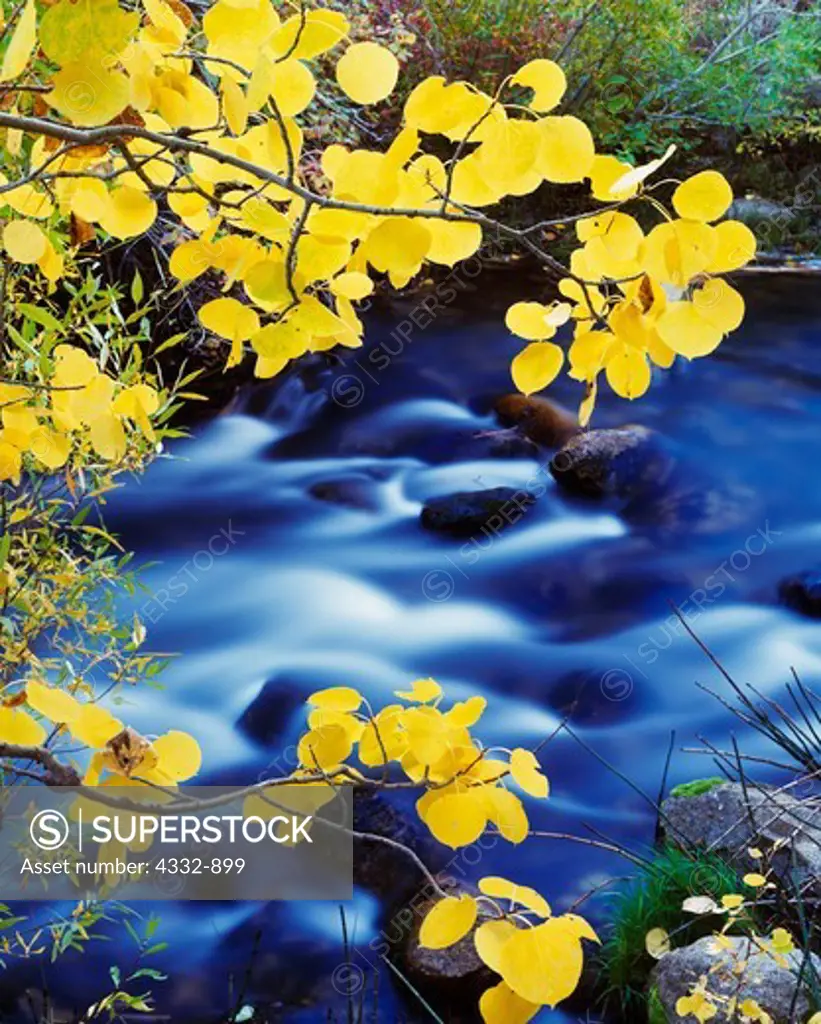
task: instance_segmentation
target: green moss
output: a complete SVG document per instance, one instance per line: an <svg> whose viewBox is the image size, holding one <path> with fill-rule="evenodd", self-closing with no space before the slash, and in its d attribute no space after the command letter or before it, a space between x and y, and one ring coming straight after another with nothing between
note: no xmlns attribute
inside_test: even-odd
<svg viewBox="0 0 821 1024"><path fill-rule="evenodd" d="M647 1014L648 1024L669 1024L666 1012L662 1003L657 987L653 986L650 990L647 997Z"/></svg>
<svg viewBox="0 0 821 1024"><path fill-rule="evenodd" d="M649 1012L647 982L655 963L645 948L646 935L652 928L663 928L670 936L675 947L685 946L714 931L718 920L712 916L695 917L682 911L682 902L690 896L703 895L720 902L722 896L738 892L740 883L736 871L715 854L691 854L674 847L667 847L660 851L652 862L621 888L613 897L612 922L601 953L601 967L609 1011L631 1024L647 1018Z"/></svg>
<svg viewBox="0 0 821 1024"><path fill-rule="evenodd" d="M674 797L693 797L701 795L726 782L726 778L716 777L712 777L693 781L681 784L673 788L670 795Z"/></svg>

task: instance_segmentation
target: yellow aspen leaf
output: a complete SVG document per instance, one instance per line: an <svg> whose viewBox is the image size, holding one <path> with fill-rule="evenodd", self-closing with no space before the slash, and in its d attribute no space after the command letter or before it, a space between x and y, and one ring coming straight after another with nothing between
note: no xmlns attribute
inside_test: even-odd
<svg viewBox="0 0 821 1024"><path fill-rule="evenodd" d="M0 706L0 738L3 742L20 744L27 746L39 746L46 740L46 729L22 709ZM2 456L0 452L0 478L2 478Z"/></svg>
<svg viewBox="0 0 821 1024"><path fill-rule="evenodd" d="M347 36L349 29L348 19L340 12L329 10L309 10L303 15L297 14L288 19L273 36L270 42L271 50L278 59L286 54L297 59L309 60L331 49Z"/></svg>
<svg viewBox="0 0 821 1024"><path fill-rule="evenodd" d="M635 257L644 238L641 227L634 218L620 211L610 211L579 220L575 228L580 241L587 242L594 238L601 238L604 245L613 256L622 259L631 259ZM577 283L570 280L571 285Z"/></svg>
<svg viewBox="0 0 821 1024"><path fill-rule="evenodd" d="M721 222L714 229L716 244L716 249L710 261L705 269L711 273L724 273L743 267L756 257L757 241L752 231L745 225L738 221L729 220Z"/></svg>
<svg viewBox="0 0 821 1024"><path fill-rule="evenodd" d="M759 888L764 886L768 883L766 877L758 873L749 873L744 876L743 881L745 885L755 888Z"/></svg>
<svg viewBox="0 0 821 1024"><path fill-rule="evenodd" d="M305 110L313 100L316 89L316 84L313 74L300 60L288 59L272 66L270 73L270 94L283 117L293 117Z"/></svg>
<svg viewBox="0 0 821 1024"><path fill-rule="evenodd" d="M474 943L480 959L492 970L496 973L500 973L500 962L502 949L510 937L516 932L517 928L512 921L505 919L488 920L478 926L474 935Z"/></svg>
<svg viewBox="0 0 821 1024"><path fill-rule="evenodd" d="M486 138L476 153L481 174L491 185L508 192L524 194L535 189L541 182L542 178L540 166L544 140L543 130L536 123L520 120L514 121L504 120L489 129Z"/></svg>
<svg viewBox="0 0 821 1024"><path fill-rule="evenodd" d="M7 204L18 213L23 216L31 217L35 219L46 219L51 216L54 206L49 196L35 189L33 185L26 183L8 191L2 194L2 201Z"/></svg>
<svg viewBox="0 0 821 1024"><path fill-rule="evenodd" d="M98 370L95 361L84 351L74 346L66 344L60 344L53 351L55 367L52 379L55 386L62 388L77 388L88 384L97 376Z"/></svg>
<svg viewBox="0 0 821 1024"><path fill-rule="evenodd" d="M562 918L552 918L535 927L517 930L504 945L500 959L501 974L508 986L522 998L536 1004L542 1004L552 1007L570 995L577 988L583 965L583 955L580 941Z"/></svg>
<svg viewBox="0 0 821 1024"><path fill-rule="evenodd" d="M528 395L541 390L549 385L558 375L564 363L564 352L559 346L551 342L532 342L513 359L511 366L511 373L514 384L519 391Z"/></svg>
<svg viewBox="0 0 821 1024"><path fill-rule="evenodd" d="M424 225L409 218L395 217L387 217L370 233L364 244L364 253L371 265L379 272L400 271L406 270L413 273L420 267L430 248L432 241L431 233Z"/></svg>
<svg viewBox="0 0 821 1024"><path fill-rule="evenodd" d="M317 729L334 724L344 729L354 744L358 742L364 729L364 723L352 714L324 708L316 707L308 714L308 724L310 729Z"/></svg>
<svg viewBox="0 0 821 1024"><path fill-rule="evenodd" d="M526 793L537 798L546 798L549 793L549 784L547 778L543 775L538 761L532 751L521 748L517 748L512 751L510 762L511 774L514 780Z"/></svg>
<svg viewBox="0 0 821 1024"><path fill-rule="evenodd" d="M34 0L27 0L18 20L5 52L2 65L0 69L0 82L5 82L17 77L24 71L34 51L36 43L36 9Z"/></svg>
<svg viewBox="0 0 821 1024"><path fill-rule="evenodd" d="M540 341L552 337L556 332L556 324L551 322L550 309L539 302L518 302L508 309L505 318L506 325L511 332L519 337L532 341Z"/></svg>
<svg viewBox="0 0 821 1024"><path fill-rule="evenodd" d="M24 220L12 220L3 227L2 237L5 250L11 260L24 264L36 263L46 251L47 239L41 228L30 221Z"/></svg>
<svg viewBox="0 0 821 1024"><path fill-rule="evenodd" d="M288 287L286 267L283 260L266 259L252 265L244 274L243 279L245 290L251 300L261 308L268 311L276 311L290 305L291 295Z"/></svg>
<svg viewBox="0 0 821 1024"><path fill-rule="evenodd" d="M201 749L196 739L189 734L178 730L171 730L153 741L151 745L157 760L157 769L175 783L183 782L196 775L200 768L202 760Z"/></svg>
<svg viewBox="0 0 821 1024"><path fill-rule="evenodd" d="M227 0L220 0L208 9L202 19L203 30L209 43L207 51L209 55L232 61L249 71L253 70L260 56L260 52L280 25L280 19L269 0L256 0L241 7Z"/></svg>
<svg viewBox="0 0 821 1024"><path fill-rule="evenodd" d="M29 444L29 449L38 461L42 463L47 469L54 470L61 468L67 462L71 449L71 441L66 435L46 427L42 427L32 434Z"/></svg>
<svg viewBox="0 0 821 1024"><path fill-rule="evenodd" d="M478 906L475 899L466 893L459 896L448 896L437 901L426 915L421 925L419 935L419 943L422 947L430 949L443 949L452 946L466 935L474 925L478 914Z"/></svg>
<svg viewBox="0 0 821 1024"><path fill-rule="evenodd" d="M69 200L70 211L88 223L95 223L100 221L106 213L109 203L109 193L104 183L97 179L96 178L81 179L77 187L72 193Z"/></svg>
<svg viewBox="0 0 821 1024"><path fill-rule="evenodd" d="M653 160L630 170L610 186L612 193L618 194L629 190L642 183L660 168L663 164L667 162L676 150L676 145L670 144L662 157Z"/></svg>
<svg viewBox="0 0 821 1024"><path fill-rule="evenodd" d="M60 0L48 7L43 15L39 31L40 46L51 61L62 66L76 62L83 62L88 66L102 67L101 61L107 57L112 64L113 58L125 49L130 39L139 27L140 19L138 13L124 11L115 0Z"/></svg>
<svg viewBox="0 0 821 1024"><path fill-rule="evenodd" d="M237 136L241 135L246 131L249 110L245 95L239 85L228 77L223 77L221 84L224 117L232 133Z"/></svg>
<svg viewBox="0 0 821 1024"><path fill-rule="evenodd" d="M241 218L242 223L251 231L271 241L284 241L288 239L291 229L291 225L285 215L262 198L258 197L249 200L243 204Z"/></svg>
<svg viewBox="0 0 821 1024"><path fill-rule="evenodd" d="M692 298L693 304L701 317L725 333L735 330L742 322L745 311L745 304L741 294L721 278L711 278L693 292Z"/></svg>
<svg viewBox="0 0 821 1024"><path fill-rule="evenodd" d="M398 705L389 705L381 710L365 727L359 741L358 754L360 761L368 767L383 766L390 761L401 758L408 749L408 736L401 727L401 716L404 709Z"/></svg>
<svg viewBox="0 0 821 1024"><path fill-rule="evenodd" d="M454 704L445 715L448 721L454 725L461 727L469 727L477 723L487 707L487 700L480 696L474 696L465 701Z"/></svg>
<svg viewBox="0 0 821 1024"><path fill-rule="evenodd" d="M670 952L671 948L670 938L666 930L662 928L654 928L647 932L645 939L645 949L650 956L657 960Z"/></svg>
<svg viewBox="0 0 821 1024"><path fill-rule="evenodd" d="M358 710L363 700L362 695L354 688L341 686L337 686L314 692L307 699L307 703L325 710L341 712L353 712Z"/></svg>
<svg viewBox="0 0 821 1024"><path fill-rule="evenodd" d="M353 742L347 730L335 723L311 730L300 739L298 746L298 754L301 764L310 770L320 769L325 770L335 767L346 760L353 748Z"/></svg>
<svg viewBox="0 0 821 1024"><path fill-rule="evenodd" d="M330 288L333 294L355 301L359 301L369 296L374 290L373 282L366 274L359 272L346 272L334 278L330 283Z"/></svg>
<svg viewBox="0 0 821 1024"><path fill-rule="evenodd" d="M53 89L45 95L47 102L75 125L90 127L104 125L112 120L128 105L130 98L130 88L128 78L120 72L99 67L91 68L84 62L78 61L66 64L53 78Z"/></svg>
<svg viewBox="0 0 821 1024"><path fill-rule="evenodd" d="M729 894L722 896L721 901L723 907L728 910L735 910L740 908L744 902L744 896L737 894Z"/></svg>
<svg viewBox="0 0 821 1024"><path fill-rule="evenodd" d="M149 417L158 411L160 403L159 396L154 388L146 384L136 384L122 390L111 405L111 411L115 415L129 419L135 422L146 437L151 441L155 441L155 435Z"/></svg>
<svg viewBox="0 0 821 1024"><path fill-rule="evenodd" d="M75 698L66 692L55 687L51 687L37 681L33 680L26 684L26 695L27 703L38 712L56 723L71 723L79 714L81 710L81 704Z"/></svg>
<svg viewBox="0 0 821 1024"><path fill-rule="evenodd" d="M709 320L705 318L692 301L670 302L665 312L659 317L656 327L663 342L676 353L690 359L706 356L717 348L723 338L723 331Z"/></svg>
<svg viewBox="0 0 821 1024"><path fill-rule="evenodd" d="M341 88L354 102L364 105L377 103L388 97L396 85L399 72L399 62L389 49L379 44L369 41L354 44L347 49L336 65L336 77Z"/></svg>
<svg viewBox="0 0 821 1024"><path fill-rule="evenodd" d="M485 810L487 817L497 828L499 832L505 840L517 845L525 840L529 832L529 822L521 800L514 794L500 786L494 787L484 786L480 791L485 803Z"/></svg>
<svg viewBox="0 0 821 1024"><path fill-rule="evenodd" d="M559 65L549 59L535 59L524 65L511 79L511 83L532 89L534 94L528 105L536 112L545 113L557 106L565 93L567 84L565 74Z"/></svg>
<svg viewBox="0 0 821 1024"><path fill-rule="evenodd" d="M104 230L118 239L125 239L142 235L149 229L156 219L158 210L155 201L142 191L128 185L121 185L110 192L109 197L110 201L99 221Z"/></svg>
<svg viewBox="0 0 821 1024"><path fill-rule="evenodd" d="M542 144L538 158L538 171L546 181L557 183L580 182L591 173L595 157L595 144L589 129L580 119L569 115L547 117L540 120L538 126L542 135Z"/></svg>
<svg viewBox="0 0 821 1024"><path fill-rule="evenodd" d="M123 730L123 723L111 714L108 710L97 704L89 703L81 705L78 715L69 723L69 729L73 737L80 742L92 748L100 749L113 737Z"/></svg>
<svg viewBox="0 0 821 1024"><path fill-rule="evenodd" d="M536 1004L524 999L511 989L506 982L502 981L487 989L480 998L479 1007L482 1019L487 1024L527 1024L542 1008L541 1004Z"/></svg>
<svg viewBox="0 0 821 1024"><path fill-rule="evenodd" d="M623 398L634 400L642 396L649 388L651 381L651 372L649 363L645 353L629 344L617 340L608 352L605 371L608 383L615 393Z"/></svg>
<svg viewBox="0 0 821 1024"><path fill-rule="evenodd" d="M422 678L414 681L411 685L411 691L395 691L395 695L405 700L421 703L427 703L438 699L442 694L442 688L433 678Z"/></svg>
<svg viewBox="0 0 821 1024"><path fill-rule="evenodd" d="M605 154L599 154L594 157L587 176L591 178L591 190L594 198L604 202L610 202L627 199L635 195L638 189L637 185L630 186L617 192L613 192L613 186L633 170L631 165L618 159L614 156Z"/></svg>
<svg viewBox="0 0 821 1024"><path fill-rule="evenodd" d="M457 263L474 255L482 244L482 231L478 224L438 220L428 220L425 225L431 236L431 244L426 258L431 262L452 267Z"/></svg>
<svg viewBox="0 0 821 1024"><path fill-rule="evenodd" d="M127 439L120 419L110 413L96 417L89 425L91 443L96 453L102 458L113 462L121 460L124 456L127 449Z"/></svg>
<svg viewBox="0 0 821 1024"><path fill-rule="evenodd" d="M496 899L508 900L513 903L525 908L545 919L551 917L551 908L545 899L533 888L526 886L521 886L505 878L497 876L488 876L481 879L478 886L483 894Z"/></svg>
<svg viewBox="0 0 821 1024"><path fill-rule="evenodd" d="M732 189L722 174L713 170L706 170L693 175L677 187L672 198L672 204L677 214L682 218L706 222L716 221L725 214L733 200Z"/></svg>
<svg viewBox="0 0 821 1024"><path fill-rule="evenodd" d="M259 317L252 309L233 298L227 297L213 300L205 304L199 309L198 318L205 328L221 337L233 341L245 341L260 330Z"/></svg>
<svg viewBox="0 0 821 1024"><path fill-rule="evenodd" d="M469 845L477 840L485 830L487 818L482 800L477 792L464 792L462 793L449 793L434 799L426 811L424 820L434 837L445 845L455 848Z"/></svg>

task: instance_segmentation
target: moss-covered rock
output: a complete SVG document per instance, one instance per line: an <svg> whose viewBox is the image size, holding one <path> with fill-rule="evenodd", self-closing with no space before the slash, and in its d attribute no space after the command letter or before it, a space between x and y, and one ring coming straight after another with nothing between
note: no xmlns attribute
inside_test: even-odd
<svg viewBox="0 0 821 1024"><path fill-rule="evenodd" d="M671 790L671 796L679 798L684 797L696 797L708 792L715 787L724 783L726 779L719 777L713 777L692 781L678 785Z"/></svg>

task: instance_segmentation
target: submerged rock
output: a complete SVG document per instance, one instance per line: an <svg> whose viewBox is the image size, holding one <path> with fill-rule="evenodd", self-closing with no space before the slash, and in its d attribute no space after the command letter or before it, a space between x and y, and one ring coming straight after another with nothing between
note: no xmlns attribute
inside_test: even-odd
<svg viewBox="0 0 821 1024"><path fill-rule="evenodd" d="M671 796L662 805L661 825L668 841L698 849L709 850L723 856L741 871L759 870L759 865L748 853L750 847L768 849L780 844L772 857L773 870L791 887L796 883L813 901L821 899L821 804L814 800L801 800L770 787L743 787L738 783L725 782L697 792Z"/></svg>
<svg viewBox="0 0 821 1024"><path fill-rule="evenodd" d="M707 993L717 1012L710 1019L718 1024L740 1019L736 1011L728 1012L728 1003L733 998L739 1006L746 1000L755 1000L763 1011L769 1014L774 1024L802 1024L809 1018L812 1008L809 978L821 968L821 961L812 953L812 966L804 963L805 954L798 949L777 960L767 951L762 949L749 938L733 937L726 938L727 948L719 948L712 937L705 937L689 946L673 950L661 957L650 978L668 1022L678 1022L684 1019L675 1012L678 1000L689 995L702 978L706 977Z"/></svg>
<svg viewBox="0 0 821 1024"><path fill-rule="evenodd" d="M298 689L287 677L277 675L266 681L255 698L248 706L237 721L237 727L247 736L261 745L268 746L280 739L291 715L297 708L305 705Z"/></svg>
<svg viewBox="0 0 821 1024"><path fill-rule="evenodd" d="M343 477L315 482L309 488L309 494L318 500L328 503L363 511L378 511L379 503L374 492L374 480L364 475L351 475Z"/></svg>
<svg viewBox="0 0 821 1024"><path fill-rule="evenodd" d="M779 586L779 595L783 604L807 616L815 618L821 618L821 567L816 567L796 574L783 580Z"/></svg>
<svg viewBox="0 0 821 1024"><path fill-rule="evenodd" d="M630 425L624 427L589 431L572 437L551 461L550 470L559 485L569 493L583 497L621 501L619 514L632 525L665 533L719 533L735 528L749 519L752 511L751 496L748 492L712 478L696 465L680 458L671 442L656 432L642 426Z"/></svg>
<svg viewBox="0 0 821 1024"><path fill-rule="evenodd" d="M508 487L498 487L474 492L460 492L432 499L425 504L421 512L421 524L426 529L459 537L470 537L482 531L497 533L519 521L536 499L530 491Z"/></svg>
<svg viewBox="0 0 821 1024"><path fill-rule="evenodd" d="M514 425L530 440L546 447L561 447L571 438L579 433L581 429L575 416L561 406L545 398L520 394L507 394L498 399L495 404L495 410L502 423Z"/></svg>

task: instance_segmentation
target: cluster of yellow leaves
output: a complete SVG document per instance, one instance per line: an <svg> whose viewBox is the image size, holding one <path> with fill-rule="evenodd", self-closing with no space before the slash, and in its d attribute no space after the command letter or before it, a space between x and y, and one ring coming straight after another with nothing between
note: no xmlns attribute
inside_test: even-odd
<svg viewBox="0 0 821 1024"><path fill-rule="evenodd" d="M395 692L400 701L374 712L355 688L340 686L319 691L309 696L309 730L298 743L300 772L355 782L363 777L361 768L347 762L355 753L362 768L384 770L394 764L410 783L425 789L415 807L437 840L456 848L472 843L490 826L507 841L520 844L529 834L529 823L521 799L504 783L509 780L524 793L539 800L548 797L549 785L533 752L519 747L511 751L484 749L470 731L485 711L486 701L477 695L443 710L443 689L434 679L416 679L409 689ZM573 913L554 917L546 900L533 889L493 875L479 880L480 895L444 896L434 904L421 925L419 942L429 948L446 948L473 932L478 955L502 980L483 995L479 1006L487 1024L514 1024L530 1020L543 1005L554 1006L575 990L583 967L582 938L599 941L587 921Z"/></svg>
<svg viewBox="0 0 821 1024"><path fill-rule="evenodd" d="M150 443L156 440L150 418L160 407L160 394L150 385L144 382L125 386L99 369L94 360L83 350L69 344L60 344L53 351L53 371L43 386L35 390L23 384L0 384L0 481L9 480L19 484L25 456L30 454L37 468L53 471L65 466L70 457L75 438L87 439L96 455L107 462L117 462L123 458L127 449L126 424L133 424Z"/></svg>
<svg viewBox="0 0 821 1024"><path fill-rule="evenodd" d="M580 219L575 226L581 247L574 251L569 265L575 276L560 281L559 290L569 301L548 306L537 303L516 303L507 313L507 324L512 333L531 342L512 362L513 381L525 394L543 389L557 377L565 362L564 350L550 340L559 326L572 317L576 321L568 356L570 377L586 383L587 392L580 419L586 424L594 407L599 376L602 372L613 391L623 398L636 399L650 387L653 365L669 369L678 355L689 360L711 354L726 335L740 325L745 311L742 296L718 275L742 267L755 256L756 240L745 224L730 220L715 224L727 211L733 198L729 185L719 172L704 170L677 186L671 201L679 219L667 218L645 234L637 219L618 209ZM625 163L607 173L623 173L612 185L598 176L595 161L612 161L611 157L596 157L591 172L593 191L616 201L626 186L634 192L640 183Z"/></svg>
<svg viewBox="0 0 821 1024"><path fill-rule="evenodd" d="M571 376L587 384L582 419L589 419L600 372L619 395L634 399L649 386L651 366L706 355L740 322L744 307L737 293L715 275L742 266L755 254L755 240L743 225L731 221L716 225L733 197L718 173L705 171L680 185L673 196L674 220L652 196L646 206L665 218L646 234L635 219L613 207L645 193L645 181L667 157L637 168L598 152L587 126L576 117L553 113L566 91L565 75L553 61L535 58L506 79L493 97L464 82L433 76L416 87L405 104L403 126L385 153L330 144L320 156L324 180L315 193L307 185L300 118L317 96L316 58L335 59L336 84L357 104L383 101L397 84L398 62L389 49L370 41L348 44L349 22L343 13L308 6L284 20L270 0L217 0L199 20L181 0L144 0L137 11L126 11L114 0L55 0L38 21L33 0L27 0L8 47L0 79L7 82L27 69L38 45L51 66L45 103L72 126L95 127L119 119L155 133L156 138L133 137L123 146L84 146L55 155L50 140L33 138L28 167L47 166L54 179L57 218L70 216L124 240L146 232L158 216L157 198L165 194L183 235L171 258L171 272L183 286L207 271L221 275L225 295L200 309L202 326L229 343L228 366L239 361L247 345L257 356L256 374L268 378L305 352L362 345L363 326L354 305L372 293L372 273L387 275L394 287L404 287L427 264L452 265L475 254L482 244L483 208L551 184L590 182L592 197L607 208L576 223L579 242L561 289L568 301L552 307L520 302L508 314L508 327L531 344L513 361L514 382L526 393L542 389L561 371L566 356L549 338L570 317L577 323L569 357ZM52 217L53 203L36 179L3 194L14 214L2 233L7 254L18 262L37 263L52 280L59 276L62 258L36 219ZM181 130L197 140L193 150L160 144ZM453 156L443 159L424 150L425 141L452 143ZM202 65L219 85L209 87Z"/></svg>
<svg viewBox="0 0 821 1024"><path fill-rule="evenodd" d="M438 950L453 945L471 932L479 958L502 979L483 994L480 1000L480 1010L485 1024L526 1024L545 1006L553 1007L571 994L577 987L583 967L582 938L598 942L596 934L587 921L575 914L553 916L549 904L532 888L518 885L502 877L491 876L480 879L478 887L481 895L445 896L436 902L423 920L419 935L420 945Z"/></svg>
<svg viewBox="0 0 821 1024"><path fill-rule="evenodd" d="M395 762L409 780L427 789L415 805L420 816L437 840L454 848L472 844L491 825L505 840L518 845L529 834L529 823L522 801L505 783L509 777L521 791L537 798L547 798L549 786L533 753L520 748L502 756L491 756L469 732L485 711L486 701L478 695L442 711L442 688L433 679L418 679L409 690L395 694L405 703L389 705L375 714L363 712L364 698L354 689L342 686L318 692L308 699L313 708L308 719L310 729L301 739L297 750L303 768L330 774L339 771L355 751L360 763L367 768L380 768Z"/></svg>
<svg viewBox="0 0 821 1024"><path fill-rule="evenodd" d="M76 741L94 752L84 781L90 785L99 785L104 772L110 773L110 784L123 784L122 780L133 778L171 787L194 776L200 770L201 752L196 740L184 731L172 730L150 742L126 726L106 709L94 702L82 702L64 690L30 678L24 690L0 706L0 741L28 746L39 746L46 740L47 732L40 719L50 720L54 727L65 731Z"/></svg>

